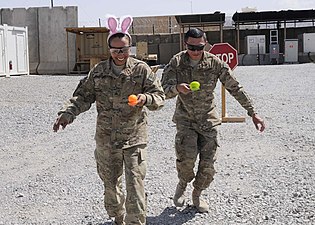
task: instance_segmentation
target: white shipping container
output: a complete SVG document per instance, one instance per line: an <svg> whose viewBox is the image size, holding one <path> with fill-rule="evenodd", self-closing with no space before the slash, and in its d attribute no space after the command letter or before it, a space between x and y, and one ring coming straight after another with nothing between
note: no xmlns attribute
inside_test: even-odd
<svg viewBox="0 0 315 225"><path fill-rule="evenodd" d="M265 35L250 35L245 37L245 40L246 54L265 54L266 52L266 46Z"/></svg>
<svg viewBox="0 0 315 225"><path fill-rule="evenodd" d="M12 75L29 75L29 62L28 39L28 32L27 27L16 27L5 25L0 25L0 76L4 76L9 77Z"/></svg>
<svg viewBox="0 0 315 225"><path fill-rule="evenodd" d="M303 52L306 53L311 52L315 52L315 33L303 33L302 37L303 47Z"/></svg>

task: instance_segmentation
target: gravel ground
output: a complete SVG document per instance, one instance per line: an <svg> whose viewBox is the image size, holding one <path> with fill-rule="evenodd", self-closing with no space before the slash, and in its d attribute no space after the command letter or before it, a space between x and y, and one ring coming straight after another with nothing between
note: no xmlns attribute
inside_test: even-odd
<svg viewBox="0 0 315 225"><path fill-rule="evenodd" d="M220 146L216 165L217 173L211 186L203 193L210 205L211 212L201 215L191 206L190 193L192 189L189 185L187 196L188 201L185 207L176 209L171 202L177 181L175 165L174 140L175 128L171 120L174 109L175 100L169 100L160 112L149 112L149 147L148 170L146 178L146 189L148 196L148 224L165 225L195 224L224 225L247 224L281 224L286 225L315 224L315 182L314 153L315 139L314 135L315 81L315 64L237 67L235 75L253 99L260 115L266 120L267 128L264 133L257 132L248 116L245 123L233 123L223 124L219 129ZM103 187L97 175L93 153L95 145L93 137L95 129L95 107L78 117L75 122L59 133L52 132L52 125L56 117L56 113L64 101L70 97L81 76L19 76L8 78L0 77L0 163L0 225L15 224L63 224L110 225L111 221L103 207ZM245 111L227 94L227 109L229 116L246 116ZM220 84L216 91L220 103Z"/></svg>

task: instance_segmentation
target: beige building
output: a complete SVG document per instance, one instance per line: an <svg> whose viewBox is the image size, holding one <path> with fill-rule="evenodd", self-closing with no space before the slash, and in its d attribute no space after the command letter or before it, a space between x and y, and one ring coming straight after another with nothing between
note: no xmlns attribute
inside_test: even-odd
<svg viewBox="0 0 315 225"><path fill-rule="evenodd" d="M179 33L180 30L176 20L174 16L154 16L150 17L134 17L133 19L133 23L131 29L131 34L137 34L135 35L142 34L162 34Z"/></svg>
<svg viewBox="0 0 315 225"><path fill-rule="evenodd" d="M175 16L152 16L150 17L135 17L133 18L133 22L130 33L136 35L141 35L145 34L149 35L156 34L167 34L180 33L180 27L177 22ZM220 27L211 27L205 26L207 27L198 27L205 31L218 31Z"/></svg>

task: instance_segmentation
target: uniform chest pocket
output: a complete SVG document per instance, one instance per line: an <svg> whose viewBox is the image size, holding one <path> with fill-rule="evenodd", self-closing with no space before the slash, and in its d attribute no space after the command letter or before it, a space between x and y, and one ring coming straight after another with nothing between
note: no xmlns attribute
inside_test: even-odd
<svg viewBox="0 0 315 225"><path fill-rule="evenodd" d="M105 91L103 90L108 90L110 86L111 82L108 78L101 77L99 78L94 78L95 87L95 91L98 92Z"/></svg>
<svg viewBox="0 0 315 225"><path fill-rule="evenodd" d="M94 80L95 84L95 95L97 103L97 105L109 106L110 104L113 100L113 96L114 94L110 78L104 77L100 78L95 78Z"/></svg>
<svg viewBox="0 0 315 225"><path fill-rule="evenodd" d="M192 69L190 68L183 68L182 71L177 71L177 77L176 75L177 84L186 83L190 83L192 80Z"/></svg>
<svg viewBox="0 0 315 225"><path fill-rule="evenodd" d="M139 76L127 77L126 77L123 83L122 88L122 92L127 94L128 95L133 94L137 94L142 93L142 85L143 79L142 81L142 76L138 75Z"/></svg>
<svg viewBox="0 0 315 225"><path fill-rule="evenodd" d="M207 78L202 80L201 87L203 90L204 88L206 92L213 92L216 86L217 80L215 77L207 77Z"/></svg>

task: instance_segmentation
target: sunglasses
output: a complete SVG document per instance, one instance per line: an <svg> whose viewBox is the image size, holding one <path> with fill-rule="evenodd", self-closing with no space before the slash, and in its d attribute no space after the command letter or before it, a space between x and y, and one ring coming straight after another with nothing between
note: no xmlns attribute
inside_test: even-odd
<svg viewBox="0 0 315 225"><path fill-rule="evenodd" d="M130 47L131 46L123 46L125 47L118 48L114 47L116 48L111 47L110 50L111 53L116 54L122 53L125 54L129 53Z"/></svg>
<svg viewBox="0 0 315 225"><path fill-rule="evenodd" d="M204 49L205 45L191 45L187 43L186 42L187 49L191 51L202 51Z"/></svg>

